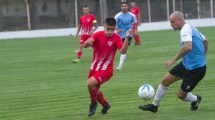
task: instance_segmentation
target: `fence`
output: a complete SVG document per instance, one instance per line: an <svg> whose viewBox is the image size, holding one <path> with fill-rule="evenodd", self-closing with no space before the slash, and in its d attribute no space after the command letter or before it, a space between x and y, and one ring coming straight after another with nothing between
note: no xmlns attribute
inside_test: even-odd
<svg viewBox="0 0 215 120"><path fill-rule="evenodd" d="M79 18L82 14L82 6L87 3L90 8L90 12L96 16L98 23L98 25L102 25L105 17L110 16L115 16L119 11L120 13L121 0L0 0L0 31L12 31L27 30L31 29L35 30L44 29L69 28L76 27L78 23ZM167 21L169 16L174 10L178 10L183 12L187 20L189 19L214 18L215 14L215 10L214 8L215 4L215 0L136 0L136 5L140 8L141 16L141 22L144 23L158 22L163 21ZM127 2L131 2L131 0L127 0Z"/></svg>

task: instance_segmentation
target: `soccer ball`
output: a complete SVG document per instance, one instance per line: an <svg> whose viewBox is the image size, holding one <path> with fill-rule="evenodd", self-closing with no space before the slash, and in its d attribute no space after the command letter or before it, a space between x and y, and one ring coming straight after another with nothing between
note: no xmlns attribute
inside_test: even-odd
<svg viewBox="0 0 215 120"><path fill-rule="evenodd" d="M154 89L150 84L144 84L139 88L138 92L138 96L142 99L147 100L151 99L154 95L155 94Z"/></svg>

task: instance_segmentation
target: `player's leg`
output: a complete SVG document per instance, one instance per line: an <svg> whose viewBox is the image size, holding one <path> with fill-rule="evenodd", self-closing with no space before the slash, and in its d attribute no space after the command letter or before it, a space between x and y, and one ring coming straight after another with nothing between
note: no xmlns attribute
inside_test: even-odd
<svg viewBox="0 0 215 120"><path fill-rule="evenodd" d="M158 109L158 105L159 106L162 99L167 92L169 86L173 83L181 79L182 77L182 73L181 73L184 69L184 68L180 62L179 64L172 68L168 74L164 77L156 92L156 94L152 103L153 104L143 105L142 105L138 107L142 110L145 110L150 111L156 113Z"/></svg>
<svg viewBox="0 0 215 120"><path fill-rule="evenodd" d="M93 77L90 77L87 81L88 91L90 95L91 101L91 103L89 107L89 111L88 116L92 116L95 112L98 105L97 102L97 97L98 91L97 87L98 83L96 79L92 76Z"/></svg>
<svg viewBox="0 0 215 120"><path fill-rule="evenodd" d="M111 70L104 70L97 72L94 76L97 80L98 83L97 88L99 89L101 84L102 84L108 81L112 77L113 73L113 71ZM102 114L107 114L107 112L111 107L110 103L105 99L103 94L102 91L99 91L97 95L97 100L103 107L101 111Z"/></svg>
<svg viewBox="0 0 215 120"><path fill-rule="evenodd" d="M115 69L119 71L122 69L123 65L126 60L126 55L128 54L121 54L119 64L117 68ZM129 46L131 43L132 37L129 37L128 41L129 39ZM124 43L125 38L123 38L122 40Z"/></svg>
<svg viewBox="0 0 215 120"><path fill-rule="evenodd" d="M199 95L193 95L191 91L195 88L200 81L204 78L206 71L206 66L199 68L189 71L191 70L187 70L184 76L183 81L181 87L181 88L178 93L178 98L182 99L183 100L189 102L191 102L191 110L194 111L198 109L198 106L201 101L202 97Z"/></svg>
<svg viewBox="0 0 215 120"><path fill-rule="evenodd" d="M74 59L73 62L76 63L80 63L80 61L83 51L82 53L83 49L83 45L86 40L91 36L88 35L81 35L80 41L79 45L80 43L79 50L77 52L77 59Z"/></svg>
<svg viewBox="0 0 215 120"><path fill-rule="evenodd" d="M133 36L135 40L135 45L140 45L140 40L138 32L138 30L136 34L133 34Z"/></svg>

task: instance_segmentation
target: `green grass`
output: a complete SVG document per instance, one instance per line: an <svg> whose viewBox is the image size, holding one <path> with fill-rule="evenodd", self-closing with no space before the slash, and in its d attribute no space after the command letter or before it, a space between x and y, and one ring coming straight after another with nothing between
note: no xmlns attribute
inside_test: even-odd
<svg viewBox="0 0 215 120"><path fill-rule="evenodd" d="M76 57L75 50L77 50L79 41L75 40L71 37L58 37L44 38L24 39L0 40L0 120L84 120L88 119L99 120L147 120L145 119L160 120L214 120L214 114L215 99L214 92L214 81L215 75L213 74L215 65L214 63L215 59L215 39L214 35L215 27L198 28L209 40L209 50L207 56L207 72L206 76L194 90L194 94L199 93L203 98L198 111L192 113L189 109L189 103L177 99L176 94L180 86L180 81L172 85L161 103L159 110L156 114L140 111L137 107L137 105L151 103L153 100L145 101L138 98L137 93L138 88L144 83L149 83L156 89L162 78L168 71L165 67L165 63L175 55L179 49L179 33L172 30L145 32L140 33L142 46L138 46L130 45L127 58L122 71L115 71L114 75L110 81L102 85L101 89L112 106L107 115L101 115L100 110L102 106L99 106L95 115L89 118L87 116L89 101L89 97L86 86L86 82L92 58L92 49L90 48L84 50L83 56L80 64L73 64L72 59ZM120 54L116 53L115 66L118 64Z"/></svg>

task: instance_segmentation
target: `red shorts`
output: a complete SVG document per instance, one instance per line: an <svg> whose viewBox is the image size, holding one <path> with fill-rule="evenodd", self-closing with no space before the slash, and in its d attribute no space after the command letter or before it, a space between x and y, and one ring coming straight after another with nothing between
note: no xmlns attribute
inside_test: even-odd
<svg viewBox="0 0 215 120"><path fill-rule="evenodd" d="M89 35L83 34L85 35L81 35L80 42L80 44L82 44L91 36Z"/></svg>
<svg viewBox="0 0 215 120"><path fill-rule="evenodd" d="M90 70L88 77L88 79L93 76L97 81L99 85L100 85L109 80L113 75L113 70L102 70L98 71Z"/></svg>

